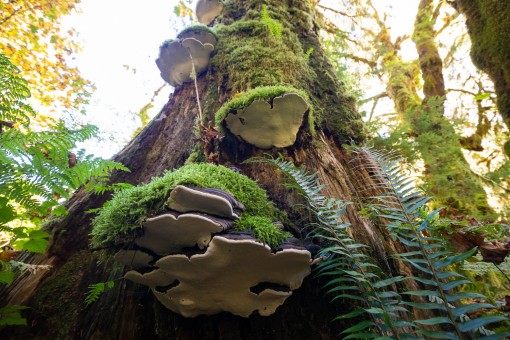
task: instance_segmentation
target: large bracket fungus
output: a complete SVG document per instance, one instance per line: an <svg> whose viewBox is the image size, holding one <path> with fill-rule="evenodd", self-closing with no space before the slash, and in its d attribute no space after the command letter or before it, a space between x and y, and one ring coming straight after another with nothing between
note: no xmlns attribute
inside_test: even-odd
<svg viewBox="0 0 510 340"><path fill-rule="evenodd" d="M199 22L203 24L208 25L213 22L216 17L221 14L224 6L222 2L218 0L199 0L196 6L196 14Z"/></svg>
<svg viewBox="0 0 510 340"><path fill-rule="evenodd" d="M248 318L255 310L262 316L271 315L291 294L291 290L300 287L303 280L310 272L311 255L306 249L285 249L272 254L269 247L251 238L241 239L232 239L227 236L214 236L205 253L188 257L184 255L169 255L158 260L155 265L158 268L144 275L132 270L126 274L126 278L150 287L158 300L168 308L186 317L194 317L200 315L209 315L226 311ZM265 288L257 292L254 288L262 284L268 286L273 285L279 289Z"/></svg>
<svg viewBox="0 0 510 340"><path fill-rule="evenodd" d="M245 228L252 222L260 225L262 220L275 221L279 213L255 182L242 175L223 167L206 164L192 164L170 173L144 186L129 188L116 194L94 221L93 244L120 248L113 258L133 269L124 274L126 279L149 286L157 299L169 309L186 317L215 314L225 311L248 318L254 311L264 316L270 315L292 294L292 290L299 288L304 278L310 273L311 255L298 240L292 238L273 223L269 222L271 230L267 229L261 235L280 235L276 244L255 237L255 229ZM138 214L145 209L145 205L162 207L144 219ZM207 185L216 186L223 189L203 187ZM154 194L158 199L147 198ZM237 201L237 197L242 198L242 203ZM225 189L235 193L235 197ZM118 222L128 224L119 226ZM239 225L244 231L238 230Z"/></svg>
<svg viewBox="0 0 510 340"><path fill-rule="evenodd" d="M192 81L194 76L199 75L207 69L209 63L210 55L214 49L216 42L215 34L203 29L197 30L186 30L185 34L180 34L178 40L171 40L161 44L159 56L156 63L160 71L161 77L172 86L177 86ZM195 70L195 75L193 75L193 66Z"/></svg>
<svg viewBox="0 0 510 340"><path fill-rule="evenodd" d="M272 100L272 104L265 101L255 101L248 106L234 114L228 114L225 119L228 129L234 134L247 142L256 146L262 149L268 149L272 147L276 147L281 148L290 146L294 144L299 128L302 124L305 112L310 108L304 98L295 93L286 93L281 96L277 97Z"/></svg>

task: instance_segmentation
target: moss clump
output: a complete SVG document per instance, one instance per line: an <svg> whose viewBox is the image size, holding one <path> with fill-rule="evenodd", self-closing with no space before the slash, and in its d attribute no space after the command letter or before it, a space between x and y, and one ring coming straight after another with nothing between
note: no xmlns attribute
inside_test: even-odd
<svg viewBox="0 0 510 340"><path fill-rule="evenodd" d="M235 225L237 230L241 231L246 230L251 230L253 234L257 239L262 240L273 248L275 248L286 239L293 236L287 232L283 232L279 229L275 227L272 220L266 217L262 216L247 216L236 221Z"/></svg>
<svg viewBox="0 0 510 340"><path fill-rule="evenodd" d="M166 205L171 189L180 184L189 185L206 188L218 188L233 195L238 200L245 205L245 211L237 223L243 225L242 220L256 216L265 218L270 221L276 221L282 213L269 201L265 191L258 186L256 182L243 175L221 166L203 163L199 164L189 164L171 172L167 172L164 176L155 178L148 184L125 189L116 193L112 199L104 205L99 214L93 221L92 242L93 247L112 247L130 244L141 230L141 226L146 217L153 216L166 210ZM268 231L269 226L265 223L260 232L253 231L255 235L259 235L262 242L273 245L276 241L285 239L283 232L273 225L273 231ZM245 223L250 229L255 228L253 223Z"/></svg>
<svg viewBox="0 0 510 340"><path fill-rule="evenodd" d="M271 102L275 97L283 95L285 93L296 93L305 99L309 107L309 121L313 124L313 120L312 116L313 108L310 103L309 97L306 92L290 86L278 85L280 86L271 86L259 87L241 94L225 104L219 109L215 115L215 124L218 129L222 129L222 122L228 114L247 107L256 100ZM310 125L310 130L314 131L313 125Z"/></svg>
<svg viewBox="0 0 510 340"><path fill-rule="evenodd" d="M303 88L299 84L306 84L308 80L315 77L314 72L308 67L304 58L305 54L296 35L289 30L284 28L279 38L273 36L266 24L259 20L241 20L229 25L216 25L215 30L218 36L217 53L210 62L218 70L217 75L226 78L227 85L232 93L238 93L262 86L287 85ZM219 83L224 83L222 78Z"/></svg>
<svg viewBox="0 0 510 340"><path fill-rule="evenodd" d="M202 24L199 24L195 25L189 26L184 29L177 35L177 39L181 39L185 38L191 33L198 33L202 31L204 31L213 34L217 39L217 37L213 30L212 30L207 26Z"/></svg>

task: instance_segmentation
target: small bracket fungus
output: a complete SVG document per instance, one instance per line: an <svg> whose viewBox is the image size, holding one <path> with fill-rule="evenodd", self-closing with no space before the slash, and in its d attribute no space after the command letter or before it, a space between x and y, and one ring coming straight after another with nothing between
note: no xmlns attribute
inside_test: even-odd
<svg viewBox="0 0 510 340"><path fill-rule="evenodd" d="M214 215L233 219L238 218L242 210L244 210L244 206L233 197L233 196L226 193L224 191L212 188L190 188L185 186L179 185L170 192L169 208L180 212L199 211Z"/></svg>
<svg viewBox="0 0 510 340"><path fill-rule="evenodd" d="M210 315L226 311L246 318L256 311L263 316L271 315L291 295L291 291L300 287L304 278L310 273L311 255L306 249L285 249L274 253L266 246L252 238L232 239L227 235L213 237L205 253L188 257L184 255L169 255L158 260L155 265L157 269L145 274L131 271L126 274L126 278L150 287L158 300L168 308L186 317L194 317L200 315ZM265 288L257 294L250 289L262 283L266 286L273 284L280 289ZM164 286L171 287L162 292Z"/></svg>
<svg viewBox="0 0 510 340"><path fill-rule="evenodd" d="M162 78L172 86L177 86L187 82L192 81L194 76L198 75L206 70L209 63L210 54L214 49L216 39L212 33L203 30L195 31L187 31L180 40L174 40L163 43L160 49L159 58L155 61L158 67ZM195 69L195 75L193 75L193 65Z"/></svg>
<svg viewBox="0 0 510 340"><path fill-rule="evenodd" d="M196 6L196 14L199 22L203 24L208 25L213 22L213 21L222 11L224 6L223 3L218 0L199 0Z"/></svg>
<svg viewBox="0 0 510 340"><path fill-rule="evenodd" d="M304 115L309 108L308 104L303 97L295 93L286 93L281 96L274 98L272 104L265 101L255 101L245 108L240 110L235 114L230 113L225 117L226 125L231 132L243 140L262 149L268 149L274 146L280 148L293 145L296 139L297 133L303 121Z"/></svg>
<svg viewBox="0 0 510 340"><path fill-rule="evenodd" d="M192 213L179 215L171 213L167 213L149 219L144 223L143 228L144 232L143 236L135 240L136 245L147 249L159 255L165 255L181 251L183 248L197 246L201 249L208 245L211 239L211 234L220 232L233 227L233 221L216 218L196 213Z"/></svg>

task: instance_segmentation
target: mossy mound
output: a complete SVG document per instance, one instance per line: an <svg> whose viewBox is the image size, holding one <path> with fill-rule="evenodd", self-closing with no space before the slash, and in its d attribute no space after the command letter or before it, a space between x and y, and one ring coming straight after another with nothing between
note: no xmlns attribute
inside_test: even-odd
<svg viewBox="0 0 510 340"><path fill-rule="evenodd" d="M229 25L216 25L215 30L218 37L217 54L212 59L212 64L217 68L222 71L220 75L225 75L228 86L233 93L240 93L259 86L290 85L297 85L315 77L312 70L308 66L304 58L305 54L297 37L289 29L284 29L280 38L274 37L266 25L258 20L242 20Z"/></svg>
<svg viewBox="0 0 510 340"><path fill-rule="evenodd" d="M215 124L217 128L223 130L222 123L227 115L228 114L247 107L256 100L260 100L270 102L276 97L283 95L285 93L296 93L305 99L309 107L309 113L308 115L310 123L310 130L314 131L313 122L313 108L310 103L310 100L306 92L290 86L279 85L277 86L268 86L260 87L250 90L239 95L222 106L215 114Z"/></svg>
<svg viewBox="0 0 510 340"><path fill-rule="evenodd" d="M240 219L236 221L236 229L251 230L258 239L274 248L291 234L283 232L271 222L277 221L282 214L268 198L266 192L258 186L256 182L243 175L222 166L202 163L200 164L190 164L155 178L149 184L128 188L117 192L112 199L104 205L98 216L94 218L91 244L95 247L121 247L132 243L134 239L142 230L142 224L145 219L167 210L166 204L172 189L179 184L207 188L215 188L220 189L231 194L246 207Z"/></svg>
<svg viewBox="0 0 510 340"><path fill-rule="evenodd" d="M208 26L201 24L197 24L199 25L192 25L185 28L177 35L176 39L182 39L188 37L194 33L207 32L212 34L216 39L217 37L213 30L211 30Z"/></svg>

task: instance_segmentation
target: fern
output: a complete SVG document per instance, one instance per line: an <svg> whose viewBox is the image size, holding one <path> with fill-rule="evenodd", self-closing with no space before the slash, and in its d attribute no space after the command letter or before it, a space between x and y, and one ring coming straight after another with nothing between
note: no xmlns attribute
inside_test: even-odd
<svg viewBox="0 0 510 340"><path fill-rule="evenodd" d="M261 20L263 24L265 24L271 33L275 38L280 39L282 35L283 27L283 25L278 21L270 17L268 12L267 5L262 5Z"/></svg>
<svg viewBox="0 0 510 340"><path fill-rule="evenodd" d="M97 127L89 125L70 131L62 122L58 122L50 130L38 131L31 130L30 119L34 114L33 109L24 101L31 96L26 81L18 75L19 71L4 54L0 54L0 211L4 216L8 214L10 218L0 218L0 226L5 225L16 218L37 220L48 215L52 207L58 207L57 213L61 214L66 211L59 203L60 198L68 198L72 191L83 185L90 190L105 191L110 173L116 170L129 171L122 164L85 155L83 151L78 152L78 157L72 151L78 143L89 139L97 135Z"/></svg>
<svg viewBox="0 0 510 340"><path fill-rule="evenodd" d="M507 320L504 316L488 316L470 320L466 313L478 312L483 308L496 308L488 303L469 303L468 300L486 298L482 294L471 292L454 293L455 288L471 282L462 275L453 271L449 271L448 267L456 265L473 255L476 249L460 254L454 254L446 250L443 240L429 236L428 230L438 210L433 211L425 218L421 218L421 213L430 199L414 186L413 181L403 171L400 166L400 158L392 154L385 153L366 147L354 147L354 152L360 154L365 161L363 166L372 172L377 187L385 192L381 195L373 198L372 209L378 212L378 216L390 221L388 227L393 237L408 247L409 251L396 256L415 268L421 274L412 278L423 284L426 289L407 292L403 294L420 298L426 297L431 302L403 302L403 304L420 309L433 309L438 316L412 322L418 327L442 324L449 325L450 330L444 331L418 330L420 334L431 338L454 339L461 339L473 337L476 332L490 339L504 339L509 333L494 334L483 327L487 324Z"/></svg>
<svg viewBox="0 0 510 340"><path fill-rule="evenodd" d="M349 299L362 306L344 315L338 316L335 320L341 319L358 318L364 314L369 317L342 332L344 339L355 338L379 338L384 335L386 339L415 339L414 335L408 334L414 325L402 319L407 313L407 309L399 305L401 298L398 292L390 290L392 285L406 279L402 275L385 279L380 277L378 268L366 254L359 251L367 246L354 241L346 232L350 224L340 222L340 218L345 213L346 203L339 200L326 198L319 193L323 187L319 183L315 174L310 174L300 169L296 169L293 164L282 159L263 159L257 158L249 161L267 163L275 166L291 180L289 187L297 189L306 201L310 210L318 221L310 236L328 244L318 254L327 260L319 264L317 270L319 275L328 277L329 281L325 285L328 294L333 294L332 300L343 299Z"/></svg>
<svg viewBox="0 0 510 340"><path fill-rule="evenodd" d="M8 121L17 122L24 126L28 126L30 119L35 113L33 109L23 101L30 97L30 92L27 85L27 81L18 76L19 70L16 66L12 64L8 58L4 54L0 53L0 88L1 92L0 101L0 121Z"/></svg>
<svg viewBox="0 0 510 340"><path fill-rule="evenodd" d="M98 300L101 295L105 292L106 288L111 289L114 287L114 281L108 281L104 282L101 282L89 285L89 291L86 296L85 301L87 306Z"/></svg>

